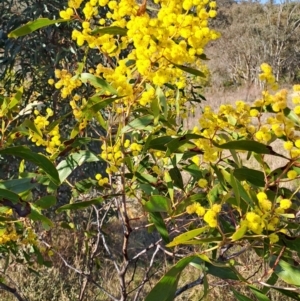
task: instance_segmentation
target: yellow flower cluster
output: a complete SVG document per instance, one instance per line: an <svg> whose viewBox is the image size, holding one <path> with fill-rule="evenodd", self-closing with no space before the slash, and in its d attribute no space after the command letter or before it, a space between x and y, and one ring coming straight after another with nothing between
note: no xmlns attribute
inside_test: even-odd
<svg viewBox="0 0 300 301"><path fill-rule="evenodd" d="M281 199L278 206L277 206L271 202L265 192L260 192L256 195L258 200L258 207L256 207L252 210L248 211L244 217L241 222L241 226L245 228L245 233L247 230L256 234L262 234L263 231L280 231L284 228L280 223L280 215L285 213L285 211L291 207L292 203L289 199ZM276 233L272 233L270 237L269 237L271 242L274 243L278 240L278 236Z"/></svg>
<svg viewBox="0 0 300 301"><path fill-rule="evenodd" d="M267 84L269 84L271 88L275 89L276 91L277 87L277 84L275 82L275 76L273 75L273 71L271 66L265 63L264 62L261 66L262 73L259 75L259 79Z"/></svg>
<svg viewBox="0 0 300 301"><path fill-rule="evenodd" d="M201 163L216 162L222 155L222 150L218 149L213 143L221 144L230 141L228 140L254 139L262 143L267 143L271 142L273 138L283 139L283 147L288 151L291 158L296 158L300 157L300 136L297 132L299 127L296 119L289 118L284 111L287 107L288 97L288 92L284 89L272 95L267 91L263 91L261 99L254 100L253 107L242 101L237 101L235 107L231 105L221 105L218 112L214 112L211 107L207 106L203 109L203 112L199 120L199 126L194 127L193 133L198 134L205 138L196 139L194 142L198 149L203 153ZM300 89L298 84L294 88L293 103L300 103ZM288 179L294 179L298 175L296 171L292 170L288 172ZM270 108L273 108L268 118L261 118L262 114L269 111ZM197 165L199 165L200 159L196 156L191 159ZM265 73L271 70L264 65ZM295 114L298 111L294 109Z"/></svg>
<svg viewBox="0 0 300 301"><path fill-rule="evenodd" d="M190 214L196 213L199 217L203 217L203 219L211 228L217 227L218 224L217 219L218 213L220 213L221 209L221 205L219 204L215 204L211 207L212 208L207 210L197 202L194 202L193 204L186 207L186 211L189 215Z"/></svg>
<svg viewBox="0 0 300 301"><path fill-rule="evenodd" d="M102 151L100 157L107 162L108 162L109 166L108 168L107 166L106 172L109 174L118 172L119 168L121 165L123 161L123 154L121 150L121 143L122 142L118 141L114 144L116 145L111 146L106 142L103 143L101 147Z"/></svg>
<svg viewBox="0 0 300 301"><path fill-rule="evenodd" d="M46 116L41 115L39 111L35 109L34 114L37 116L34 120L35 127L36 125L37 132L30 130L30 134L29 138L33 142L38 146L42 146L46 147L46 151L51 154L53 154L58 148L61 144L59 129L59 125L56 125L51 131L47 131L47 129L46 129L49 124L48 118L54 115L52 109L48 108L46 110ZM46 137L44 139L44 133Z"/></svg>
<svg viewBox="0 0 300 301"><path fill-rule="evenodd" d="M209 182L205 179L199 179L198 182L198 186L201 188L203 188L207 187L208 183Z"/></svg>
<svg viewBox="0 0 300 301"><path fill-rule="evenodd" d="M251 209L244 215L240 222L239 227L244 229L244 233L248 232L256 234L261 234L265 231L274 231L274 233L270 234L270 240L273 244L278 240L278 236L275 232L284 231L284 225L280 225L280 216L286 212L292 205L291 200L287 199L281 199L278 203L279 205L274 204L269 200L267 195L263 192L259 192L256 196L258 201L258 206ZM196 213L199 217L203 217L203 219L211 228L217 227L218 224L217 217L221 210L221 204L214 204L210 209L206 209L197 202L195 202L190 205L186 207L186 213L191 214Z"/></svg>
<svg viewBox="0 0 300 301"><path fill-rule="evenodd" d="M80 131L84 129L87 125L88 120L86 114L83 114L83 109L85 108L86 104L87 103L85 98L81 98L78 94L75 94L69 102L72 109L73 114L75 118L75 120L79 122L79 129ZM81 105L79 102L81 99Z"/></svg>
<svg viewBox="0 0 300 301"><path fill-rule="evenodd" d="M138 156L142 150L143 146L140 144L134 142L134 143L131 144L129 148L130 148L130 152L131 151L133 156Z"/></svg>
<svg viewBox="0 0 300 301"><path fill-rule="evenodd" d="M95 177L98 182L99 187L100 186L104 186L104 185L109 183L109 179L106 177L102 177L102 176L101 174L97 174Z"/></svg>
<svg viewBox="0 0 300 301"><path fill-rule="evenodd" d="M109 174L118 172L119 168L121 165L123 161L123 153L126 154L131 153L133 157L138 156L142 150L143 146L142 145L135 142L131 143L129 139L126 139L123 144L123 146L120 140L116 141L114 145L109 145L106 141L102 144L101 148L102 152L101 151L100 157L104 160L109 164L109 167L105 171Z"/></svg>
<svg viewBox="0 0 300 301"><path fill-rule="evenodd" d="M144 92L146 94L139 97L143 87L137 83L146 81L161 87L164 83L174 84L180 89L185 87L187 79L183 70L175 66L186 64L202 68L203 66L199 57L207 43L218 38L219 34L208 27L208 19L216 16L216 1L188 0L184 1L178 0L160 0L156 1L161 7L156 14L148 14L144 6L139 6L135 0L122 0L118 1L110 0L90 0L85 3L82 9L85 18L82 22L82 30L73 30L72 37L80 47L86 42L90 48L96 48L110 58L117 57L117 67L110 64L106 67L98 65L95 73L102 76L118 91L119 95L127 96L115 102L121 103L127 107L133 104L139 104L144 106L150 103L154 95L153 90ZM56 78L61 79L54 85L58 89L62 88L61 92L63 99L71 94L72 90L80 85L79 80L73 77L65 70L56 70ZM68 8L60 13L62 18L69 19L82 6L82 1L74 0L68 2ZM108 33L103 34L100 30L116 26L124 30L120 36ZM93 18L99 19L99 6L108 8L105 18L101 18L96 26ZM129 55L124 59L118 58L122 51L131 49ZM208 72L204 66L204 73ZM121 36L126 32L126 36Z"/></svg>
<svg viewBox="0 0 300 301"><path fill-rule="evenodd" d="M17 241L19 237L15 230L15 229L10 230L6 229L5 228L4 231L0 231L0 245L3 244L5 244L11 241Z"/></svg>
<svg viewBox="0 0 300 301"><path fill-rule="evenodd" d="M214 113L210 106L206 106L199 120L199 127L195 126L192 133L198 134L204 137L194 141L199 150L203 151L202 162L214 162L218 159L222 152L218 148L213 145L211 141L221 144L227 142L219 135L222 133L234 133L234 138L248 137L250 131L252 131L250 123L251 120L250 115L250 106L242 101L237 101L235 109L232 105L221 105L218 113ZM193 158L194 162L199 159Z"/></svg>
<svg viewBox="0 0 300 301"><path fill-rule="evenodd" d="M72 17L74 13L72 9L70 8L65 9L67 10L60 11L60 16L62 19L66 19L67 20L72 18L70 17Z"/></svg>
<svg viewBox="0 0 300 301"><path fill-rule="evenodd" d="M81 80L75 77L73 77L71 73L64 69L62 70L56 69L55 72L55 76L58 80L59 79L55 84L55 88L57 89L61 89L61 94L62 98L66 98L67 96L71 95L72 91L76 88L81 86L82 84ZM51 80L50 85L52 82Z"/></svg>

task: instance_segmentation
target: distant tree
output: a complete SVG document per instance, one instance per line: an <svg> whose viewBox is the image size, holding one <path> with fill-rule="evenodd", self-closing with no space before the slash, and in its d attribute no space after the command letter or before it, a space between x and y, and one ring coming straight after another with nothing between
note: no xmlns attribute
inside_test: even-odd
<svg viewBox="0 0 300 301"><path fill-rule="evenodd" d="M299 38L300 30L300 18L299 20L300 7L299 3L295 2L278 4L262 4L258 2L242 2L229 5L219 5L218 17L213 22L214 27L218 29L222 34L222 38L215 42L211 50L213 55L219 58L212 63L212 68L218 76L230 80L233 84L250 83L257 83L257 76L259 71L259 67L262 62L267 62L273 66L276 79L285 78L291 81L295 80L300 69L300 42Z"/></svg>

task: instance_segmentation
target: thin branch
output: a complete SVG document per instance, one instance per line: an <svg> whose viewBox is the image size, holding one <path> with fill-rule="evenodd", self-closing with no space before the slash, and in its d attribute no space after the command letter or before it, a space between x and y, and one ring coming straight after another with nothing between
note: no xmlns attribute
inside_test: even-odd
<svg viewBox="0 0 300 301"><path fill-rule="evenodd" d="M149 273L153 265L155 257L160 248L160 245L157 245L155 250L151 258L151 260L148 268L145 273L145 275L140 285L136 288L134 288L138 290L137 291L133 300L133 301L137 301L140 294L145 284L145 283L149 281Z"/></svg>
<svg viewBox="0 0 300 301"><path fill-rule="evenodd" d="M166 254L172 257L175 257L173 256L180 258L182 258L186 256L187 255L182 254L178 254L170 252L165 249L161 246L159 244L159 248Z"/></svg>
<svg viewBox="0 0 300 301"><path fill-rule="evenodd" d="M106 241L104 234L101 229L103 223L105 218L108 211L104 214L104 218L103 216L101 223L99 217L99 213L96 207L93 204L93 207L95 211L97 219L97 226L98 234L100 234L103 244L104 247L106 251L114 265L117 272L119 273L120 271L119 267L115 258L107 244Z"/></svg>
<svg viewBox="0 0 300 301"><path fill-rule="evenodd" d="M176 298L178 296L187 290L192 288L198 285L203 284L204 274L202 274L198 279L188 284L187 284L180 288L176 290L175 295Z"/></svg>
<svg viewBox="0 0 300 301"><path fill-rule="evenodd" d="M54 253L58 255L66 267L67 267L72 270L76 273L85 277L87 277L88 280L100 289L110 298L114 301L119 301L117 298L112 295L101 286L94 280L93 280L89 274L87 274L80 270L74 267L67 262L62 255L58 252L50 245L46 242L44 240L40 239L40 242L44 244L47 247L51 249ZM21 301L23 301L22 299Z"/></svg>
<svg viewBox="0 0 300 301"><path fill-rule="evenodd" d="M267 287L278 289L280 289L290 291L295 291L299 290L297 288L285 287L271 285L267 283L262 281L259 281L257 282Z"/></svg>
<svg viewBox="0 0 300 301"><path fill-rule="evenodd" d="M140 252L133 257L130 261L132 261L136 259L145 253L149 250L153 248L159 244L162 240L163 239L160 239L156 242L151 244Z"/></svg>
<svg viewBox="0 0 300 301"><path fill-rule="evenodd" d="M11 293L12 294L20 301L25 301L28 299L23 298L17 291L15 288L9 287L9 286L5 284L0 282L0 289L4 290Z"/></svg>

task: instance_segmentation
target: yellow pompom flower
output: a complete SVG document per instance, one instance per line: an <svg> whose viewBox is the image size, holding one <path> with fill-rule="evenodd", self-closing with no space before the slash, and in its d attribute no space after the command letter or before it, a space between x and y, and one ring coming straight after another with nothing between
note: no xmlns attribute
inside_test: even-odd
<svg viewBox="0 0 300 301"><path fill-rule="evenodd" d="M294 108L294 112L298 115L300 115L300 106L299 105Z"/></svg>
<svg viewBox="0 0 300 301"><path fill-rule="evenodd" d="M272 232L269 236L270 243L273 243L271 244L278 242L279 240L279 236L277 234L273 233Z"/></svg>
<svg viewBox="0 0 300 301"><path fill-rule="evenodd" d="M260 216L254 212L248 212L246 215L246 220L250 223L259 223L261 220Z"/></svg>
<svg viewBox="0 0 300 301"><path fill-rule="evenodd" d="M88 21L84 21L82 24L82 28L85 29L89 28L90 27L90 23Z"/></svg>
<svg viewBox="0 0 300 301"><path fill-rule="evenodd" d="M253 117L257 117L259 115L259 111L256 109L251 109L250 112L250 116Z"/></svg>
<svg viewBox="0 0 300 301"><path fill-rule="evenodd" d="M222 207L221 206L220 204L214 204L211 209L215 212L218 213L220 212Z"/></svg>
<svg viewBox="0 0 300 301"><path fill-rule="evenodd" d="M49 86L50 85L53 85L54 83L54 79L50 78L48 81Z"/></svg>
<svg viewBox="0 0 300 301"><path fill-rule="evenodd" d="M291 150L293 147L294 146L292 142L291 141L287 141L283 143L285 144L283 146L285 150Z"/></svg>
<svg viewBox="0 0 300 301"><path fill-rule="evenodd" d="M201 188L203 188L207 187L208 183L206 179L200 179L198 182L198 186Z"/></svg>
<svg viewBox="0 0 300 301"><path fill-rule="evenodd" d="M209 226L213 228L217 226L217 214L216 212L212 210L208 210L204 216L204 220Z"/></svg>
<svg viewBox="0 0 300 301"><path fill-rule="evenodd" d="M297 139L295 142L295 146L300 149L300 139Z"/></svg>
<svg viewBox="0 0 300 301"><path fill-rule="evenodd" d="M300 84L295 85L293 87L293 91L296 92L300 92Z"/></svg>
<svg viewBox="0 0 300 301"><path fill-rule="evenodd" d="M287 199L282 199L280 202L280 208L285 210L290 208L292 204L291 200Z"/></svg>
<svg viewBox="0 0 300 301"><path fill-rule="evenodd" d="M262 201L268 199L267 195L263 192L259 192L257 195L257 199L260 201Z"/></svg>
<svg viewBox="0 0 300 301"><path fill-rule="evenodd" d="M201 217L205 215L205 208L200 205L199 205L196 210L197 211L195 211L197 215Z"/></svg>
<svg viewBox="0 0 300 301"><path fill-rule="evenodd" d="M53 116L54 113L52 109L51 108L47 108L46 111L48 116Z"/></svg>
<svg viewBox="0 0 300 301"><path fill-rule="evenodd" d="M192 214L195 213L198 207L198 203L194 203L186 207L186 211L188 214Z"/></svg>
<svg viewBox="0 0 300 301"><path fill-rule="evenodd" d="M290 170L289 172L288 170L287 177L292 180L296 178L298 175L298 173L294 170Z"/></svg>

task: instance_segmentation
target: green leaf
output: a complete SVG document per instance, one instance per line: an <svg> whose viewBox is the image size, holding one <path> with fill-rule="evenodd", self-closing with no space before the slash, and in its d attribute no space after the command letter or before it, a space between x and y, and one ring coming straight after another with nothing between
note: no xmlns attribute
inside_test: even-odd
<svg viewBox="0 0 300 301"><path fill-rule="evenodd" d="M43 155L36 153L32 152L29 148L22 146L15 146L17 147L13 147L0 150L0 155L11 155L15 156L20 157L25 160L27 160L35 164L41 168L49 177L52 182L56 185L59 185L60 183L58 172L53 164L48 158Z"/></svg>
<svg viewBox="0 0 300 301"><path fill-rule="evenodd" d="M150 195L149 201L147 201L144 207L147 212L170 212L171 210L171 203L170 199L160 195L152 195L151 197Z"/></svg>
<svg viewBox="0 0 300 301"><path fill-rule="evenodd" d="M37 183L34 182L32 178L23 178L19 179L16 179L4 181L0 181L0 188L3 189L11 190L13 192L17 194L30 190L37 186Z"/></svg>
<svg viewBox="0 0 300 301"><path fill-rule="evenodd" d="M248 298L249 297L243 295L236 291L232 288L231 289L232 291L237 300L242 301L253 301L252 299Z"/></svg>
<svg viewBox="0 0 300 301"><path fill-rule="evenodd" d="M195 55L202 60L211 60L206 56L207 55L203 53L199 55Z"/></svg>
<svg viewBox="0 0 300 301"><path fill-rule="evenodd" d="M18 104L19 104L20 101L22 97L24 91L24 87L22 87L18 89L16 93L11 99L10 103L8 105L8 109L12 109L13 108Z"/></svg>
<svg viewBox="0 0 300 301"><path fill-rule="evenodd" d="M94 179L89 178L87 179L86 179L76 182L75 185L76 190L80 193L87 193L91 188L96 186L97 185L97 181Z"/></svg>
<svg viewBox="0 0 300 301"><path fill-rule="evenodd" d="M31 212L28 217L32 220L35 221L41 221L43 226L45 230L49 230L53 225L52 221L43 215L39 212L38 208L36 208L34 204L31 204Z"/></svg>
<svg viewBox="0 0 300 301"><path fill-rule="evenodd" d="M24 121L21 126L23 126L29 129L40 137L43 137L43 135L40 130L40 128L39 130L31 120L28 119Z"/></svg>
<svg viewBox="0 0 300 301"><path fill-rule="evenodd" d="M235 195L233 196L236 198L238 206L240 206L240 192L238 184L238 182L235 178L231 172L230 175L230 183L233 189Z"/></svg>
<svg viewBox="0 0 300 301"><path fill-rule="evenodd" d="M199 179L203 177L203 173L197 165L193 163L194 164L187 165L189 166L185 166L184 165L183 170L187 172L194 177L194 178Z"/></svg>
<svg viewBox="0 0 300 301"><path fill-rule="evenodd" d="M72 173L72 171L86 162L95 162L99 161L99 158L91 152L83 150L78 152L70 154L66 159L62 161L57 165L57 169L61 183Z"/></svg>
<svg viewBox="0 0 300 301"><path fill-rule="evenodd" d="M287 107L287 109L286 107L283 111L284 115L298 125L300 125L299 117L294 111Z"/></svg>
<svg viewBox="0 0 300 301"><path fill-rule="evenodd" d="M173 65L179 69L180 69L186 72L194 75L197 76L204 78L206 77L204 73L196 69L182 65L180 65L172 63Z"/></svg>
<svg viewBox="0 0 300 301"><path fill-rule="evenodd" d="M213 204L220 201L220 196L223 192L221 185L218 183L211 188L207 194L207 198L211 205L212 204Z"/></svg>
<svg viewBox="0 0 300 301"><path fill-rule="evenodd" d="M265 185L264 173L260 171L247 168L238 168L233 171L233 175L240 181L245 181L245 180L254 185L260 187L264 187Z"/></svg>
<svg viewBox="0 0 300 301"><path fill-rule="evenodd" d="M238 228L233 234L231 237L232 241L236 241L244 237L244 236L247 231L247 226L243 226L239 228Z"/></svg>
<svg viewBox="0 0 300 301"><path fill-rule="evenodd" d="M185 212L186 207L193 203L193 202L198 201L202 201L206 200L206 193L196 193L198 194L194 194L188 197L183 199L183 201L179 202L176 206L175 210L172 213L172 215L176 215L182 213L184 210Z"/></svg>
<svg viewBox="0 0 300 301"><path fill-rule="evenodd" d="M168 171L165 171L164 174L164 180L168 188L168 192L171 200L173 203L174 199L174 189L172 179Z"/></svg>
<svg viewBox="0 0 300 301"><path fill-rule="evenodd" d="M266 296L267 295L255 287L250 285L249 288L256 297L258 300L259 301L272 301Z"/></svg>
<svg viewBox="0 0 300 301"><path fill-rule="evenodd" d="M83 112L90 111L94 112L92 113L96 113L98 112L117 100L123 98L123 97L105 98L104 99L100 97L95 96L91 98L87 101L92 100L90 101L94 104L90 105L89 105L83 109Z"/></svg>
<svg viewBox="0 0 300 301"><path fill-rule="evenodd" d="M169 243L170 241L168 232L164 221L162 217L160 212L151 212L149 215L151 220L154 224L157 230L163 239L165 243Z"/></svg>
<svg viewBox="0 0 300 301"><path fill-rule="evenodd" d="M253 201L246 190L244 188L240 182L241 181L236 180L236 179L232 174L231 172L230 175L227 171L223 170L221 170L222 173L226 181L227 182L233 187L234 193L237 191L238 191L238 196L234 195L235 200L236 198L234 205L241 207L242 210L246 209L248 205L254 205ZM240 202L241 198L246 202Z"/></svg>
<svg viewBox="0 0 300 301"><path fill-rule="evenodd" d="M45 196L41 198L37 201L35 202L35 206L36 206L42 209L47 209L55 205L57 201L56 198L56 197L49 195L47 196Z"/></svg>
<svg viewBox="0 0 300 301"><path fill-rule="evenodd" d="M133 130L144 130L146 126L153 122L154 118L152 115L146 115L135 119L132 121L122 129L121 134L125 134L123 133L129 132Z"/></svg>
<svg viewBox="0 0 300 301"><path fill-rule="evenodd" d="M223 149L243 150L248 151L254 152L260 154L271 154L270 147L256 141L248 140L240 140L238 141L231 141L220 145L214 142L212 143L217 147Z"/></svg>
<svg viewBox="0 0 300 301"><path fill-rule="evenodd" d="M157 99L160 106L164 114L164 117L167 118L168 114L168 105L167 100L162 89L159 87L157 87L156 92Z"/></svg>
<svg viewBox="0 0 300 301"><path fill-rule="evenodd" d="M300 238L299 236L295 236L295 237L287 235L282 233L278 233L279 239L280 237L280 242L289 249L298 252L300 249Z"/></svg>
<svg viewBox="0 0 300 301"><path fill-rule="evenodd" d="M192 256L182 259L176 263L159 281L145 298L145 301L165 301L174 300L179 278L181 273L187 265L191 262L192 262L195 257L196 256Z"/></svg>
<svg viewBox="0 0 300 301"><path fill-rule="evenodd" d="M71 20L60 19L56 20L51 20L47 18L41 18L34 21L31 21L24 25L14 30L8 34L8 37L11 38L17 38L31 33L41 28L58 23L67 22Z"/></svg>
<svg viewBox="0 0 300 301"><path fill-rule="evenodd" d="M166 151L167 147L166 145L174 139L175 138L173 138L169 136L164 136L156 138L155 138L151 140L148 144L148 149L154 149L164 151Z"/></svg>
<svg viewBox="0 0 300 301"><path fill-rule="evenodd" d="M57 209L58 214L59 213L63 211L70 210L77 210L84 209L92 205L96 205L101 203L105 200L101 197L86 201L78 202L70 204L69 204L62 206L61 207Z"/></svg>
<svg viewBox="0 0 300 301"><path fill-rule="evenodd" d="M194 245L209 244L207 243L212 244L210 243L219 244L222 240L222 238L220 237L205 237L207 238L202 238L191 240L185 241L187 242L182 242L181 244L190 245Z"/></svg>
<svg viewBox="0 0 300 301"><path fill-rule="evenodd" d="M239 181L237 181L236 184L238 188L240 195L240 196L245 202L244 201L241 205L241 209L246 209L246 207L250 205L254 206L254 202L253 201L246 190L245 189Z"/></svg>
<svg viewBox="0 0 300 301"><path fill-rule="evenodd" d="M211 164L211 166L213 169L221 185L224 190L226 189L226 183L223 175L220 171L218 167L219 166L217 166L213 164Z"/></svg>
<svg viewBox="0 0 300 301"><path fill-rule="evenodd" d="M169 173L173 181L174 185L175 186L183 190L184 190L184 186L182 176L178 168L177 167L173 167L173 168L169 170Z"/></svg>
<svg viewBox="0 0 300 301"><path fill-rule="evenodd" d="M74 230L74 224L73 223L61 222L60 225L62 228L70 230Z"/></svg>
<svg viewBox="0 0 300 301"><path fill-rule="evenodd" d="M13 192L6 189L0 189L0 200L3 199L7 199L13 202L13 203L17 203L21 200L20 199L19 195Z"/></svg>
<svg viewBox="0 0 300 301"><path fill-rule="evenodd" d="M197 146L186 137L187 135L184 136L176 138L173 138L172 141L167 144L168 152L167 150L166 156L170 156L172 154L176 152L184 152L188 150L192 149L196 147Z"/></svg>
<svg viewBox="0 0 300 301"><path fill-rule="evenodd" d="M165 246L169 247L173 247L184 243L201 234L209 229L210 228L206 226L204 227L195 229L184 233L174 238L170 243Z"/></svg>
<svg viewBox="0 0 300 301"><path fill-rule="evenodd" d="M235 270L236 269L228 264L225 264L217 262L209 261L203 259L203 258L197 257L192 261L199 264L203 261L205 262L206 271L207 273L219 278L227 280L229 279L234 280L240 280L240 277L238 277L238 272Z"/></svg>
<svg viewBox="0 0 300 301"><path fill-rule="evenodd" d="M274 287L273 289L274 289L284 295L290 297L288 298L292 298L294 300L300 301L300 294L298 292L294 292L287 289L282 289ZM286 299L281 299L284 300Z"/></svg>
<svg viewBox="0 0 300 301"><path fill-rule="evenodd" d="M277 257L273 255L270 260L270 267L274 269L274 271L278 277L287 283L293 285L300 286L300 268L289 264L289 263L281 259L279 261L274 268L274 266L277 260Z"/></svg>
<svg viewBox="0 0 300 301"><path fill-rule="evenodd" d="M116 90L104 80L101 78L92 74L88 73L82 73L81 76L81 81L85 83L88 82L96 88L101 88L105 91L107 91L114 95L116 95L118 94Z"/></svg>
<svg viewBox="0 0 300 301"><path fill-rule="evenodd" d="M139 188L147 195L158 195L159 193L159 192L156 188L149 184L139 184Z"/></svg>
<svg viewBox="0 0 300 301"><path fill-rule="evenodd" d="M102 27L94 29L91 33L93 35L99 34L102 35L107 34L111 35L115 35L126 36L127 34L127 30L126 28L122 28L117 26L112 26L108 27Z"/></svg>
<svg viewBox="0 0 300 301"><path fill-rule="evenodd" d="M134 174L139 181L143 183L149 183L156 184L158 179L153 176L145 173L134 172L136 173Z"/></svg>
<svg viewBox="0 0 300 301"><path fill-rule="evenodd" d="M48 134L50 132L58 125L69 116L72 114L72 111L71 111L58 118L54 118L56 119L47 126L47 130Z"/></svg>
<svg viewBox="0 0 300 301"><path fill-rule="evenodd" d="M160 110L158 98L154 98L151 102L150 106L151 110L152 115L153 113L154 119L154 125L157 125L159 120L160 114Z"/></svg>

